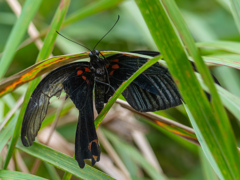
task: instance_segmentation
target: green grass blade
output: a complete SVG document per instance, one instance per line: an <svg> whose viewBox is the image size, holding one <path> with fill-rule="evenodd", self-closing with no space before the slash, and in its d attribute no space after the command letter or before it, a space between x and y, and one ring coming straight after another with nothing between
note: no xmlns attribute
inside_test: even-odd
<svg viewBox="0 0 240 180"><path fill-rule="evenodd" d="M30 174L26 174L21 172L14 171L4 170L0 170L0 179L5 180L18 180L16 179L22 180L20 179L29 180L47 180L47 179L40 177Z"/></svg>
<svg viewBox="0 0 240 180"><path fill-rule="evenodd" d="M44 164L47 170L48 170L49 176L50 174L51 179L57 180L61 180L61 179L58 174L58 173L55 168L55 167L49 164L44 162Z"/></svg>
<svg viewBox="0 0 240 180"><path fill-rule="evenodd" d="M92 2L92 3L87 6L86 6L78 11L70 15L66 19L64 22L64 26L66 26L70 24L72 24L94 14L98 14L96 13L101 12L114 7L118 5L119 4L125 0L110 0L112 1L106 0L100 0L98 1Z"/></svg>
<svg viewBox="0 0 240 180"><path fill-rule="evenodd" d="M18 118L18 114L20 113L17 113L10 121L6 126L5 128L1 130L0 137L0 152L2 152L3 147L4 147L12 135L14 131L14 127L16 122Z"/></svg>
<svg viewBox="0 0 240 180"><path fill-rule="evenodd" d="M202 164L203 172L205 176L205 180L218 180L218 178L216 174L206 158L203 153L201 149L199 150L201 163Z"/></svg>
<svg viewBox="0 0 240 180"><path fill-rule="evenodd" d="M237 167L240 167L240 160L232 130L229 123L226 113L222 105L219 97L213 84L213 81L197 50L191 37L187 31L183 31L179 29L179 25L182 19L178 9L176 9L175 2L171 0L165 1L161 1L162 3L156 0L136 0L136 1L155 42L162 54L185 102L189 105L189 109L193 117L191 122L195 124L194 128L199 130L202 139L200 142L203 148L205 148L208 159L212 159L212 165L220 178L231 179L237 179L240 177L240 173ZM179 31L180 36L183 40L189 52L193 57L196 62L197 67L210 90L212 97L212 104L210 105L195 76L182 44L172 25L172 21L168 17L180 18L174 19L173 22L177 24L175 20L179 20L178 25L176 26ZM167 8L167 10L163 7L163 3ZM181 25L183 26L184 29L185 22Z"/></svg>
<svg viewBox="0 0 240 180"><path fill-rule="evenodd" d="M12 91L23 84L34 79L39 76L56 68L77 60L82 59L88 57L89 52L85 52L83 53L71 54L67 55L57 56L38 62L35 64L16 74L12 76L7 78L0 82L0 97ZM102 55L106 55L118 53L117 51L101 51ZM136 57L151 58L149 56L131 53L126 53L124 54L135 55ZM121 53L125 53L123 52L118 52ZM57 33L53 34L54 35Z"/></svg>
<svg viewBox="0 0 240 180"><path fill-rule="evenodd" d="M217 56L204 56L203 58L206 63L210 63L218 65L226 66L237 69L240 69L240 58L239 60L235 58L234 57L234 56L227 55L229 56L227 56L219 55Z"/></svg>
<svg viewBox="0 0 240 180"><path fill-rule="evenodd" d="M71 62L75 60L84 58L88 57L88 53L78 53L78 54L59 56L53 57L37 63L18 73L12 76L7 78L0 82L0 97L12 91L23 84L34 79L39 76L56 68Z"/></svg>
<svg viewBox="0 0 240 180"><path fill-rule="evenodd" d="M218 49L223 50L234 53L240 54L240 44L239 42L223 41L214 41L212 42L200 42L196 43L197 47L201 48L205 48Z"/></svg>
<svg viewBox="0 0 240 180"><path fill-rule="evenodd" d="M37 0L33 1L31 0L27 0L24 4L21 14L13 28L9 37L2 56L0 63L1 70L0 73L0 79L2 78L8 69L11 63L15 53L23 38L27 30L28 26L33 18L40 5L42 1L43 0Z"/></svg>
<svg viewBox="0 0 240 180"><path fill-rule="evenodd" d="M121 86L116 90L114 94L108 102L104 108L95 120L96 121L94 121L96 129L99 126L103 119L114 103L128 85L143 72L152 65L159 61L162 57L160 56L158 56L153 58L146 63L133 74L127 81L123 82Z"/></svg>
<svg viewBox="0 0 240 180"><path fill-rule="evenodd" d="M233 16L235 20L235 23L240 33L240 1L238 0L230 0L231 9Z"/></svg>
<svg viewBox="0 0 240 180"><path fill-rule="evenodd" d="M220 170L220 168L218 168L218 164L216 162L213 157L213 155L210 148L211 148L206 145L204 134L202 133L198 127L198 126L188 107L186 104L183 104L185 108L192 125L198 138L199 142L200 143L204 153L206 157L215 171L218 175L218 176L220 179L224 179Z"/></svg>
<svg viewBox="0 0 240 180"><path fill-rule="evenodd" d="M224 105L239 121L240 123L240 99L239 97L234 95L225 89L218 85L216 85L218 90L218 92L222 101ZM196 73L196 74L198 78L200 83L204 90L208 92L209 91L205 84L203 83L202 79L201 79L199 74Z"/></svg>
<svg viewBox="0 0 240 180"><path fill-rule="evenodd" d="M62 180L70 180L72 176L72 174L65 172L64 176L63 176Z"/></svg>
<svg viewBox="0 0 240 180"><path fill-rule="evenodd" d="M30 147L24 147L21 142L19 142L16 147L21 150L33 156L58 168L68 172L79 178L86 179L114 179L100 171L90 166L86 165L85 165L84 169L80 169L76 160L71 157L68 156L52 149L48 147L38 143L34 142L32 146Z"/></svg>
<svg viewBox="0 0 240 180"><path fill-rule="evenodd" d="M57 35L56 30L59 30L69 6L70 0L62 0L59 5L51 24L51 27L47 36L45 40L42 48L38 56L37 61L38 62L45 59L49 56L51 52ZM19 136L21 128L22 120L24 116L27 105L31 95L34 89L39 81L39 78L31 82L26 93L24 101L21 109L20 114L15 127L14 131L6 157L3 168L6 169L7 167L13 152L15 146Z"/></svg>

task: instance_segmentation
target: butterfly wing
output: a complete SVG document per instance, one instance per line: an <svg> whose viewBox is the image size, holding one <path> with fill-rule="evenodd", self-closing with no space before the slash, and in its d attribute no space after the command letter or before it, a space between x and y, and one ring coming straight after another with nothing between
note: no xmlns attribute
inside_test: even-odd
<svg viewBox="0 0 240 180"><path fill-rule="evenodd" d="M32 94L30 99L23 119L21 132L21 136L22 142L24 146L28 146L32 145L32 144L35 139L40 128L41 124L45 117L47 112L49 102L51 97L55 96L59 97L63 88L62 82L63 82L68 78L69 74L73 73L77 67L87 64L79 63L72 63L74 64L69 64L61 67L55 70L50 73L41 81Z"/></svg>
<svg viewBox="0 0 240 180"><path fill-rule="evenodd" d="M181 104L181 97L171 76L167 69L158 63L156 63L139 76L124 90L123 95L128 102L132 107L138 111L144 112L149 111L153 111L165 109L176 106ZM107 58L109 62L108 68L110 85L115 89L116 89L125 81L145 63L147 62L147 59L124 55L115 55ZM135 51L135 53L143 54L153 56L159 55L159 52L149 51ZM106 95L105 102L112 95L113 90Z"/></svg>
<svg viewBox="0 0 240 180"><path fill-rule="evenodd" d="M75 143L75 158L82 169L85 165L84 159L91 159L93 165L100 160L100 152L101 152L96 132L94 123L93 102L93 94L94 78L92 74L86 66L85 68L79 68L75 73L68 77L68 79L63 83L64 89L67 93L79 111L79 116L76 134Z"/></svg>

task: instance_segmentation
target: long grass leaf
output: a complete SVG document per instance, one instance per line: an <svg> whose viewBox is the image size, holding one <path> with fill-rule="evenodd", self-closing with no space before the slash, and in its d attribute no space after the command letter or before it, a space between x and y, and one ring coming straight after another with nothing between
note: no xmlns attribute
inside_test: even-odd
<svg viewBox="0 0 240 180"><path fill-rule="evenodd" d="M37 62L45 59L49 56L51 52L57 35L56 30L59 30L62 23L65 15L69 6L70 0L62 0L60 3L55 15L52 21L51 27L47 36L45 40L42 48L38 56L37 61ZM26 93L25 97L20 113L19 117L16 124L12 139L11 140L7 155L4 164L3 168L6 169L7 167L13 152L15 146L19 136L21 128L22 119L25 113L26 107L32 93L38 82L39 82L39 78L31 82Z"/></svg>
<svg viewBox="0 0 240 180"><path fill-rule="evenodd" d="M68 172L72 174L77 177L84 179L114 179L100 171L90 166L86 165L84 169L80 169L76 160L66 155L56 151L48 147L38 143L34 142L32 146L30 147L24 147L20 141L17 145L17 148L29 154L58 168Z"/></svg>
<svg viewBox="0 0 240 180"><path fill-rule="evenodd" d="M238 0L230 0L231 9L235 22L236 25L240 33L240 1Z"/></svg>
<svg viewBox="0 0 240 180"><path fill-rule="evenodd" d="M0 63L0 69L1 67L0 74L0 79L2 78L8 69L10 64L11 64L12 60L17 49L27 30L28 26L30 23L39 7L42 0L37 0L33 1L31 0L27 0L24 5L20 16L17 21L12 30L9 38L8 39L7 43L3 52L3 54Z"/></svg>
<svg viewBox="0 0 240 180"><path fill-rule="evenodd" d="M182 19L178 9L176 9L175 2L171 0L167 1L147 0L136 0L137 3L153 38L157 46L161 52L178 87L184 100L187 104L193 118L192 119L191 123L195 124L194 129L198 129L198 137L202 139L200 142L208 159L212 159L211 163L220 178L232 179L236 179L240 177L239 171L237 169L239 166L240 160L233 134L225 111L222 105L219 97L213 84L213 81L197 50L191 37L187 31L179 31L180 37L184 39L188 51L196 61L197 67L203 77L203 79L208 86L212 95L212 106L210 105L195 76L190 63L187 59L187 56L184 48L168 16L180 18L174 20Z"/></svg>
<svg viewBox="0 0 240 180"><path fill-rule="evenodd" d="M35 179L33 180L47 180L47 179L37 176L31 174L27 174L20 172L14 171L4 170L0 170L0 178L3 180L8 180L12 179L13 180L13 179L17 180L18 179L31 180Z"/></svg>

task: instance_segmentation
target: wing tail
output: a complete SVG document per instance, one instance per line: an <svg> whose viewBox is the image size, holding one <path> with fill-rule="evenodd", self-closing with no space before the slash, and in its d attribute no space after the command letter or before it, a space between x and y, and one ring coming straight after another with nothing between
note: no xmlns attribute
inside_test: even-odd
<svg viewBox="0 0 240 180"><path fill-rule="evenodd" d="M98 140L97 134L95 128L94 122L93 109L92 100L89 99L86 105L83 109L79 111L79 116L75 141L75 158L82 169L85 165L84 159L91 159L92 161L92 165L93 165L98 161L100 160L100 151L101 153L100 146Z"/></svg>

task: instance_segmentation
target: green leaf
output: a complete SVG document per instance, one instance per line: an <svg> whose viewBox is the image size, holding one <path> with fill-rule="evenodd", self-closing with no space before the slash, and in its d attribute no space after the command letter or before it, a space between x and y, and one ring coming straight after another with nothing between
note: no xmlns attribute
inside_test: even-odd
<svg viewBox="0 0 240 180"><path fill-rule="evenodd" d="M218 180L218 178L216 174L213 169L204 155L202 150L200 149L199 151L200 155L200 159L202 164L203 170L203 172L205 176L205 180Z"/></svg>
<svg viewBox="0 0 240 180"><path fill-rule="evenodd" d="M230 0L231 9L234 19L240 33L240 1L238 0Z"/></svg>
<svg viewBox="0 0 240 180"><path fill-rule="evenodd" d="M84 169L80 169L76 160L71 157L68 156L52 149L39 143L34 142L32 146L30 147L24 147L20 141L16 146L19 149L33 156L58 168L70 173L79 178L86 179L94 179L92 180L99 179L114 179L100 171L90 166L86 165L85 165Z"/></svg>
<svg viewBox="0 0 240 180"><path fill-rule="evenodd" d="M37 0L31 1L33 0L27 0L24 4L21 14L14 26L9 37L3 53L2 57L0 61L0 69L1 67L0 74L0 79L2 79L2 78L8 69L11 63L15 53L23 38L27 30L28 26L33 18L40 5L42 1L43 0Z"/></svg>
<svg viewBox="0 0 240 180"><path fill-rule="evenodd" d="M157 56L151 59L147 62L132 75L127 81L123 82L121 86L117 89L111 98L105 106L104 108L95 120L94 122L95 124L96 129L100 124L114 103L121 94L132 81L143 72L148 68L159 61L162 57L161 56Z"/></svg>
<svg viewBox="0 0 240 180"><path fill-rule="evenodd" d="M65 15L69 6L70 0L62 0L60 3L58 8L52 21L51 27L47 36L45 40L42 48L38 56L37 61L38 62L45 59L49 56L51 52L57 35L56 30L59 30L62 23ZM7 154L4 164L3 169L6 169L13 153L14 148L18 139L20 133L22 121L23 116L24 116L27 105L31 95L40 79L39 78L31 82L26 93L25 97L20 113L19 117L16 124L12 138L10 144Z"/></svg>
<svg viewBox="0 0 240 180"><path fill-rule="evenodd" d="M40 177L30 174L26 174L21 172L14 171L4 170L0 170L0 178L3 180L24 180L22 179L27 180L47 180L47 179Z"/></svg>
<svg viewBox="0 0 240 180"><path fill-rule="evenodd" d="M237 167L240 167L240 159L233 133L228 119L217 92L210 74L199 53L181 15L173 0L161 0L161 3L157 0L136 0L136 1L155 42L167 63L169 70L173 77L185 102L187 104L192 117L191 122L197 134L197 136L204 151L211 163L220 178L231 179L237 179L240 177L240 173ZM186 49L193 58L196 64L197 68L210 90L212 98L211 105L208 101L197 80L186 54ZM184 44L180 41L179 37L181 37ZM177 35L175 29L179 30Z"/></svg>
<svg viewBox="0 0 240 180"><path fill-rule="evenodd" d="M116 6L125 0L110 0L112 1L106 0L98 0L100 1L95 1L74 13L70 15L66 19L64 22L64 26L66 26L70 24L72 24L94 14L98 14L96 13L101 12L107 10Z"/></svg>
<svg viewBox="0 0 240 180"><path fill-rule="evenodd" d="M205 48L218 49L223 50L234 53L240 54L240 43L236 42L226 41L214 41L212 42L200 42L196 43L197 46L201 48Z"/></svg>
<svg viewBox="0 0 240 180"><path fill-rule="evenodd" d="M1 129L0 137L1 141L0 142L0 151L1 153L3 148L7 143L8 141L11 137L14 131L14 127L18 118L18 114L20 113L17 113L10 121L2 131Z"/></svg>

